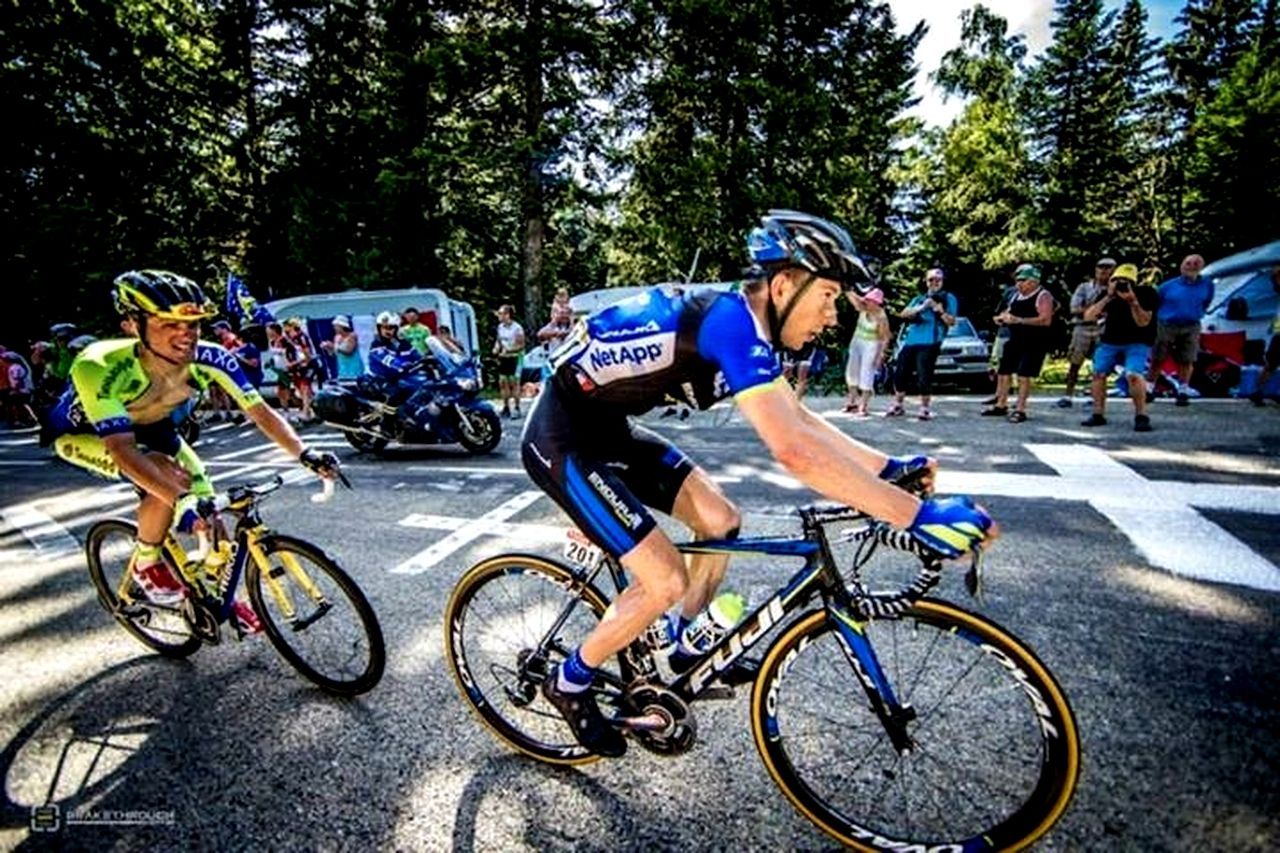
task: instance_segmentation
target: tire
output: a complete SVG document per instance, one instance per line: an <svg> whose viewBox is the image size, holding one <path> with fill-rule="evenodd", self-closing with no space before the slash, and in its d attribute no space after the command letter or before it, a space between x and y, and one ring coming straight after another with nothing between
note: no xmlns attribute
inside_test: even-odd
<svg viewBox="0 0 1280 853"><path fill-rule="evenodd" d="M845 655L843 645L825 611L814 611L794 623L767 651L751 699L751 719L757 748L771 777L798 810L839 842L860 850L933 849L950 843L963 850L1021 850L1048 831L1065 811L1076 786L1080 769L1079 738L1073 713L1058 683L1031 651L997 625L945 602L923 601L899 620L877 620L866 624L864 636L877 647L886 676L901 702L912 704L918 716L907 726L915 748L904 758L893 749Z"/></svg>
<svg viewBox="0 0 1280 853"><path fill-rule="evenodd" d="M389 443L389 439L382 437L376 437L363 432L343 430L343 435L351 446L359 452L380 453Z"/></svg>
<svg viewBox="0 0 1280 853"><path fill-rule="evenodd" d="M316 618L298 630L255 559L249 559L245 578L250 600L272 645L298 672L327 692L344 696L361 695L376 686L385 670L386 657L384 639L376 614L355 582L322 551L303 540L275 535L263 541L263 550L270 564L270 578L279 585L278 592L301 619ZM300 567L332 608L323 612L287 567L282 557L292 556Z"/></svg>
<svg viewBox="0 0 1280 853"><path fill-rule="evenodd" d="M488 729L510 747L547 763L566 765L584 764L600 758L579 745L558 712L541 696L541 679L573 649L577 647L601 618L609 602L593 585L585 587L545 660L533 659L525 676L519 672L571 597L567 589L575 577L567 567L542 557L512 553L491 558L472 567L456 585L444 612L446 662L465 701Z"/></svg>
<svg viewBox="0 0 1280 853"><path fill-rule="evenodd" d="M462 416L466 418L471 429L475 435L474 439L468 435L460 424L458 428L459 442L470 454L477 455L492 452L501 440L502 431L501 422L496 412L489 406L461 407Z"/></svg>
<svg viewBox="0 0 1280 853"><path fill-rule="evenodd" d="M89 573L101 604L129 633L154 651L171 658L187 658L200 648L201 640L193 634L179 608L150 604L137 584L130 581L129 594L133 604L122 603L117 596L122 578L128 567L137 533L136 524L122 519L106 519L93 524L86 538L86 555ZM166 553L165 558L173 572L178 573Z"/></svg>

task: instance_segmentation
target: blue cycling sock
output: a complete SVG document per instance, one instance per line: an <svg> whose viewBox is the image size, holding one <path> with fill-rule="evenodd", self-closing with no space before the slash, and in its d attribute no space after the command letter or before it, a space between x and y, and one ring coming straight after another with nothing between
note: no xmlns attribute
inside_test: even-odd
<svg viewBox="0 0 1280 853"><path fill-rule="evenodd" d="M592 683L595 673L595 669L586 665L581 656L579 648L559 666L559 673L557 679L557 688L562 692L575 693L585 691Z"/></svg>

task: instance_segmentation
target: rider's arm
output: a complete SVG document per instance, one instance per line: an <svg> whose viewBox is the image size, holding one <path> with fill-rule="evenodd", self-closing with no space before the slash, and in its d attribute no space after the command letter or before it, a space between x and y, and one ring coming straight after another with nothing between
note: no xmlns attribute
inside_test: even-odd
<svg viewBox="0 0 1280 853"><path fill-rule="evenodd" d="M827 423L805 414L802 406L785 382L775 382L737 395L737 404L775 458L785 469L811 488L829 498L864 512L898 527L907 527L915 520L920 506L920 499L878 478L877 473L884 466L885 456L841 434Z"/></svg>
<svg viewBox="0 0 1280 853"><path fill-rule="evenodd" d="M292 458L297 459L302 453L304 446L301 440L290 424L265 402L260 401L246 409L246 414L260 430Z"/></svg>

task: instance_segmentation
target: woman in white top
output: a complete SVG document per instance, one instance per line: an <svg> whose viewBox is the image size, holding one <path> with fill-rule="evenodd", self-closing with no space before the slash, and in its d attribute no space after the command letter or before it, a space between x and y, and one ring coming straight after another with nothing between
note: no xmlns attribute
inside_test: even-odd
<svg viewBox="0 0 1280 853"><path fill-rule="evenodd" d="M848 299L860 313L850 345L845 375L849 396L843 411L854 413L855 418L869 418L869 406L874 390L874 376L883 363L891 334L886 312L883 307L884 297L883 291L876 287L861 297L851 290L847 294Z"/></svg>

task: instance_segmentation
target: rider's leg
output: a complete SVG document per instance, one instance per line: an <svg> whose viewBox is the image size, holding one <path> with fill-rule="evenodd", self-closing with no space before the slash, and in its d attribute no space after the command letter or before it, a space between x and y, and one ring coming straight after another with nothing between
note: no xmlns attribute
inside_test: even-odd
<svg viewBox="0 0 1280 853"><path fill-rule="evenodd" d="M660 616L683 598L689 586L683 559L670 540L660 529L655 527L636 547L621 557L620 561L634 581L609 607L600 623L588 636L580 648L581 659L589 668L598 668L610 657L624 648Z"/></svg>
<svg viewBox="0 0 1280 853"><path fill-rule="evenodd" d="M697 467L685 479L678 493L671 513L674 517L690 527L697 539L711 539L728 538L735 536L741 524L741 516L737 508L727 498L722 490L701 467ZM727 569L729 557L727 553L689 555L688 564L689 587L683 599L682 614L686 620L691 620L706 607L722 582Z"/></svg>

